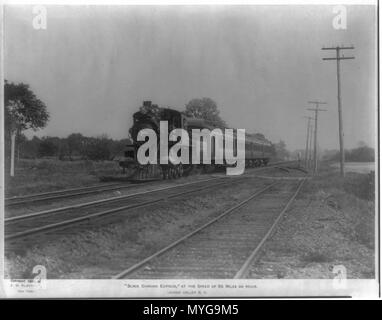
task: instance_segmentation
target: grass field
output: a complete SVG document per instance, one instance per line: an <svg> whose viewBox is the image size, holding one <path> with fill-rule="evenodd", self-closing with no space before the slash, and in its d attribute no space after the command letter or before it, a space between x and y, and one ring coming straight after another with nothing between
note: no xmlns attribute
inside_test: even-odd
<svg viewBox="0 0 382 320"><path fill-rule="evenodd" d="M16 166L14 178L5 174L5 193L7 197L26 194L52 191L66 188L86 186L87 185L96 184L100 182L99 178L103 175L121 174L121 170L117 162L113 161L98 161L100 162L86 160L72 161L62 161L55 159L43 159L29 160L21 159Z"/></svg>

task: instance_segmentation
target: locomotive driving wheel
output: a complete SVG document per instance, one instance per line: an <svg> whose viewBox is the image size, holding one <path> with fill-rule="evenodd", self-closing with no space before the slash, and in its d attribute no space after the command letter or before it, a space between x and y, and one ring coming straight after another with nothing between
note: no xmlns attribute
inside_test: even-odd
<svg viewBox="0 0 382 320"><path fill-rule="evenodd" d="M169 177L168 178L169 174L168 167L163 165L161 166L162 172L162 176L164 180L168 179Z"/></svg>
<svg viewBox="0 0 382 320"><path fill-rule="evenodd" d="M175 177L175 172L173 167L169 167L169 179L174 179Z"/></svg>
<svg viewBox="0 0 382 320"><path fill-rule="evenodd" d="M184 165L180 164L178 166L178 174L179 178L183 176L183 166Z"/></svg>

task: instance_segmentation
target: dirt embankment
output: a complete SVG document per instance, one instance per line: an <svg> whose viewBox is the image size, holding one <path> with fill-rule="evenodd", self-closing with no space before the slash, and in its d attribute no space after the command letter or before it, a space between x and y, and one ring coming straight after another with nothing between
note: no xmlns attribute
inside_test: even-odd
<svg viewBox="0 0 382 320"><path fill-rule="evenodd" d="M264 252L253 266L250 276L254 278L334 278L333 267L343 265L346 269L348 278L374 278L375 251L374 246L375 223L374 181L371 175L348 173L345 179L339 179L338 171L328 166L321 168L320 175L306 182L301 193L276 230L275 235L265 243ZM260 187L280 174L279 169L273 169L266 173L273 178L265 179L255 177L237 185L233 184L177 201L167 201L144 210L136 210L125 216L117 216L117 222L106 224L92 225L84 231L68 234L56 235L45 242L19 252L8 253L6 257L6 275L14 277L30 277L33 266L38 264L46 266L49 278L108 278L189 232L218 214L247 197Z"/></svg>
<svg viewBox="0 0 382 320"><path fill-rule="evenodd" d="M17 250L9 252L6 256L6 276L16 278L30 278L34 265L45 265L48 278L109 278L167 245L173 241L180 238L224 211L248 197L258 189L270 184L270 180L249 179L243 182L227 184L213 189L209 189L183 198L171 199L143 209L137 209L115 215L115 222L104 223L101 218L98 225L94 222L79 231L66 232L53 234L37 244L28 247L24 245Z"/></svg>
<svg viewBox="0 0 382 320"><path fill-rule="evenodd" d="M340 178L338 172L328 167L324 167L320 175L308 181L293 206L277 229L273 237L266 243L262 256L252 269L250 277L257 278L334 278L333 267L341 265L345 267L348 278L362 279L375 277L375 239L375 221L374 180L372 175L364 174L348 173L344 180Z"/></svg>

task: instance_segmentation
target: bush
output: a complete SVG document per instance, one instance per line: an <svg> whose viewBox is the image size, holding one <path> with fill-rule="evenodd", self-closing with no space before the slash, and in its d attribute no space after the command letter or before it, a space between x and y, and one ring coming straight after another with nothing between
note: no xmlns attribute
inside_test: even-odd
<svg viewBox="0 0 382 320"><path fill-rule="evenodd" d="M344 190L348 193L352 194L359 198L366 200L373 201L375 198L375 188L374 179L375 175L373 170L370 174L364 174L348 173L345 178L343 185Z"/></svg>
<svg viewBox="0 0 382 320"><path fill-rule="evenodd" d="M375 158L374 149L367 146L362 146L357 148L349 150L345 150L345 161L354 162L374 162ZM336 152L331 158L330 160L340 161L340 156L339 152Z"/></svg>
<svg viewBox="0 0 382 320"><path fill-rule="evenodd" d="M22 159L32 159L50 157L54 157L60 160L81 160L86 159L99 161L100 160L112 160L118 156L122 156L125 146L131 143L129 139L113 140L104 135L97 137L86 137L79 134L71 134L66 138L52 137L48 136L41 138L41 139L35 136L29 140L23 135L19 136L16 142L16 157ZM5 159L5 164L9 172L10 154L10 138L8 138L4 141Z"/></svg>
<svg viewBox="0 0 382 320"><path fill-rule="evenodd" d="M107 160L110 158L111 152L110 148L111 146L111 140L105 137L100 137L102 138L91 138L87 139L86 144L84 149L85 153L87 159L94 160Z"/></svg>
<svg viewBox="0 0 382 320"><path fill-rule="evenodd" d="M38 155L39 157L54 156L56 155L58 150L58 146L54 144L54 142L47 139L41 141L38 148Z"/></svg>

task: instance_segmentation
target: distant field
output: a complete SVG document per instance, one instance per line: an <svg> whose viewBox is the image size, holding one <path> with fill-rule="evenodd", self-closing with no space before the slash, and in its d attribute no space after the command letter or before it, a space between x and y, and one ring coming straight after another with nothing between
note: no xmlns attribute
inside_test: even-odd
<svg viewBox="0 0 382 320"><path fill-rule="evenodd" d="M373 162L346 162L345 165L345 172L365 173L369 173L371 171L375 171L375 163ZM340 167L339 163L335 163L331 166L338 168Z"/></svg>
<svg viewBox="0 0 382 320"><path fill-rule="evenodd" d="M72 187L79 187L99 183L99 177L105 175L120 174L121 170L117 162L113 161L98 161L100 162L86 160L72 161L62 161L54 159L41 159L31 160L21 159L17 164L15 171L15 176L12 178L6 175L5 180L5 192L6 196L12 196L33 193L52 191Z"/></svg>

